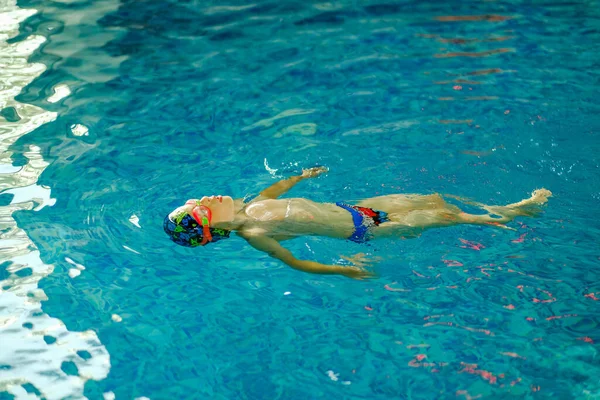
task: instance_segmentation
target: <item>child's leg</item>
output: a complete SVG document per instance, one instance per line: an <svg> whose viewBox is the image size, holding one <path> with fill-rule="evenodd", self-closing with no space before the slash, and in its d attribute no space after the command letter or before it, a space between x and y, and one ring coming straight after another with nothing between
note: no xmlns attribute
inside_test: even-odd
<svg viewBox="0 0 600 400"><path fill-rule="evenodd" d="M552 196L552 193L548 190L543 188L534 191L530 198L522 200L522 201L504 206L494 206L482 205L480 206L491 214L494 214L509 218L511 220L518 216L534 216L541 212L541 205L547 202L548 198Z"/></svg>
<svg viewBox="0 0 600 400"><path fill-rule="evenodd" d="M429 210L418 209L405 214L390 214L388 218L392 221L388 227L382 224L379 229L387 227L390 231L400 231L402 227L414 230L423 230L438 227L443 227L461 224L490 225L506 229L512 229L505 226L504 224L511 221L518 216L533 216L541 211L540 206L547 202L547 198L551 196L551 192L545 189L541 189L533 192L531 197L522 201L504 206L489 206L481 204L480 206L491 214L478 215L465 213L457 207L446 203L444 207L439 209Z"/></svg>
<svg viewBox="0 0 600 400"><path fill-rule="evenodd" d="M499 227L506 228L503 224L512 221L518 216L535 216L541 212L540 206L546 203L552 194L549 190L545 189L534 190L530 198L519 201L521 202L514 203L504 206L491 206L480 204L479 206L490 213L486 215L477 215L460 212L456 215L457 219L457 223L484 225L494 225Z"/></svg>
<svg viewBox="0 0 600 400"><path fill-rule="evenodd" d="M356 204L359 206L370 208L377 210L383 211L389 214L404 214L416 210L427 210L444 208L447 205L443 199L439 194L427 195L405 194L396 194L390 195L380 196L363 200Z"/></svg>

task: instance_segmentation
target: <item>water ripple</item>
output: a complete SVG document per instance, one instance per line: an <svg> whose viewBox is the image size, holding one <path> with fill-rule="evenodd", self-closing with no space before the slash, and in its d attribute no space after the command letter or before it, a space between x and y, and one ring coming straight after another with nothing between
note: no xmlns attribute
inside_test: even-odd
<svg viewBox="0 0 600 400"><path fill-rule="evenodd" d="M41 12L24 21L13 45L35 36L49 38L19 69L40 76L21 91L0 79L0 86L18 97L0 111L6 136L17 138L12 126L35 128L29 102L59 115L11 144L12 155L0 167L8 173L1 204L24 210L13 215L32 241L8 241L1 251L30 251L33 241L46 268L20 260L0 270L1 279L19 279L20 285L35 285L41 275L44 292L31 290L29 300L44 301L44 310L77 332L93 328L110 353L111 373L100 382L87 382L86 395L97 398L236 398L416 398L584 398L598 392L597 352L600 294L597 245L600 227L594 216L599 202L598 79L598 1L490 2L308 2L128 1L20 1L40 7ZM310 164L329 165L328 175L297 185L290 194L327 202L400 192L442 192L497 204L519 200L536 187L548 186L555 194L541 218L518 220L510 231L464 226L430 232L411 240L373 242L366 246L312 237L285 243L301 258L338 263L340 255L366 251L381 258L378 280L366 282L299 274L233 238L202 249L186 249L169 243L160 227L164 214L187 198L211 193L248 196ZM41 345L21 348L17 356L47 355L61 343L59 322L46 324L35 337ZM75 354L83 360L103 359L96 341ZM60 372L72 377L81 360L67 359ZM7 235L24 235L7 216ZM12 392L32 390L26 383L12 386ZM8 315L9 331L20 325Z"/></svg>
<svg viewBox="0 0 600 400"><path fill-rule="evenodd" d="M40 210L55 203L49 188L37 184L40 175L47 165L40 153L40 148L33 145L23 155L27 162L15 169L8 168L12 165L10 146L21 137L56 119L56 113L46 111L38 107L18 102L14 100L21 90L46 69L44 64L28 62L28 57L45 42L45 37L37 35L31 35L8 45L7 40L16 34L20 22L37 11L17 8L13 2L5 3L0 10L0 81L6 83L0 92L0 109L11 109L15 118L0 120L0 162L3 172L0 178L0 196L8 196L11 202L0 207L1 248L0 254L0 336L2 343L0 347L0 364L2 368L0 379L0 391L5 391L18 398L30 398L29 392L33 391L48 399L82 398L84 384L88 379L98 380L106 377L110 368L108 353L94 331L76 332L69 331L63 322L42 312L41 301L47 300L44 291L38 288L38 282L53 272L55 266L43 263L37 249L23 230L18 227L13 217L13 213L24 210ZM53 100L58 101L58 93L66 94L63 85Z"/></svg>

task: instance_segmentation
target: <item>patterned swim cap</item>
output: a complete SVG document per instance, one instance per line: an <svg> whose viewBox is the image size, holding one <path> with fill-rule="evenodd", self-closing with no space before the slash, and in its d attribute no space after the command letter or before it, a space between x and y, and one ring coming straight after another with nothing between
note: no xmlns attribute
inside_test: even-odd
<svg viewBox="0 0 600 400"><path fill-rule="evenodd" d="M203 238L202 227L197 223L193 217L186 213L181 213L181 214L174 216L172 220L169 215L165 216L163 227L165 232L168 234L172 241L179 245L187 247L196 247L201 245ZM230 234L229 230L214 228L209 228L212 236L212 242L216 242L222 239L228 238Z"/></svg>

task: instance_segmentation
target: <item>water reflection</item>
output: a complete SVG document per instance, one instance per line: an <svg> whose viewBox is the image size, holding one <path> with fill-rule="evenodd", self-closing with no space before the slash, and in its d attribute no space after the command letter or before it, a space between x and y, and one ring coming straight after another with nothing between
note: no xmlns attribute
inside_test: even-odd
<svg viewBox="0 0 600 400"><path fill-rule="evenodd" d="M93 331L72 332L58 319L50 317L41 309L41 302L47 300L45 292L37 287L39 281L53 272L55 266L42 263L40 253L24 231L17 226L12 213L25 210L38 211L47 206L53 206L56 200L51 197L51 189L37 184L39 176L48 164L42 157L38 146L32 145L22 153L25 161L21 166L13 166L12 154L8 149L16 140L56 118L56 114L32 105L18 102L14 99L20 91L47 68L42 63L28 63L28 57L45 42L44 36L32 35L10 44L6 41L16 35L21 21L34 14L36 10L18 8L14 1L8 1L0 10L0 80L3 84L0 88L0 197L4 200L0 210L0 331L0 392L6 391L17 398L30 398L30 392L36 393L48 399L82 398L84 383L90 379L100 380L107 376L110 366L108 353ZM54 103L69 94L69 89L64 85L58 85L53 96L47 100Z"/></svg>
<svg viewBox="0 0 600 400"><path fill-rule="evenodd" d="M160 229L161 213L189 193L201 193L208 188L243 195L306 163L319 162L337 166L325 185L312 187L304 194L323 199L399 191L443 190L465 192L498 202L550 179L538 170L552 171L568 184L585 158L574 152L578 164L563 162L565 141L541 155L531 143L543 146L542 134L508 124L521 119L542 126L536 104L526 109L520 101L546 93L549 84L530 61L543 41L532 32L524 41L522 18L499 17L505 4L459 3L460 10L481 15L448 17L448 9L426 1L407 4L267 3L244 6L152 0L121 2L117 11L107 11L97 27L84 17L96 2L81 3L72 20L45 25L64 31L44 49L62 58L53 72L39 78L25 94L32 101L58 100L48 106L65 109L52 128L27 136L24 146L35 142L54 163L44 171L58 204L24 219L44 257L64 270L45 280L51 298L45 307L71 324L101 327L99 335L111 349L112 375L99 385L129 399L142 390L154 398L236 397L241 392L252 398L344 397L347 393L326 384L352 381L350 396L387 399L415 389L427 399L427 388L435 387L449 396L527 396L531 386L560 390L558 397L574 389L561 383L562 390L543 378L560 363L562 370L590 369L576 380L583 383L594 375L591 362L561 363L554 353L570 345L568 331L553 325L578 321L562 301L537 303L514 288L535 278L487 265L510 259L510 269L529 272L538 268L543 276L565 275L544 258L557 239L538 241L533 232L522 227L513 236L470 230L468 239L454 238L450 232L389 248L394 264L381 269L399 283L392 288L380 282L363 285L292 274L231 242L218 251L189 253L167 245ZM580 305L575 295L551 282L533 286ZM579 299L593 304L600 295L597 286L582 288ZM48 205L53 197L40 188L30 206ZM72 4L49 2L59 16L70 15ZM75 77L67 83L73 95L58 99L66 72ZM22 117L13 106L2 113L14 122ZM572 254L565 244L563 253L580 262L581 245ZM539 232L553 223L544 218L535 222ZM509 359L520 363L525 353L532 364L505 365ZM550 332L552 337L541 343L529 340ZM584 333L577 334L577 345L589 344ZM14 269L24 279L30 277L28 268ZM537 80L545 85L524 85L526 79ZM531 168L533 156L543 160ZM310 386L322 393L301 391ZM31 158L37 149L25 147Z"/></svg>

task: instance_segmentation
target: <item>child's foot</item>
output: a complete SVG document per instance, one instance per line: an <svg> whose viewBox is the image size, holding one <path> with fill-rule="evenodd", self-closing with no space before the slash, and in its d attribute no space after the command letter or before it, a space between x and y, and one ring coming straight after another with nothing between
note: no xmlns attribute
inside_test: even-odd
<svg viewBox="0 0 600 400"><path fill-rule="evenodd" d="M547 202L549 197L552 197L552 193L551 191L544 188L540 189L538 189L533 192L532 195L531 199L534 201L538 202L538 204L543 204Z"/></svg>
<svg viewBox="0 0 600 400"><path fill-rule="evenodd" d="M507 206L511 208L518 214L515 215L528 216L535 216L539 214L542 210L540 206L544 204L549 200L547 199L553 195L549 190L543 188L541 189L535 190L530 198L522 201L513 205Z"/></svg>
<svg viewBox="0 0 600 400"><path fill-rule="evenodd" d="M504 206L484 206L485 209L492 214L496 214L505 217L513 218L517 216L525 216L534 217L541 213L541 206L547 202L548 198L552 196L552 193L548 190L543 188L534 191L531 197L522 201Z"/></svg>

